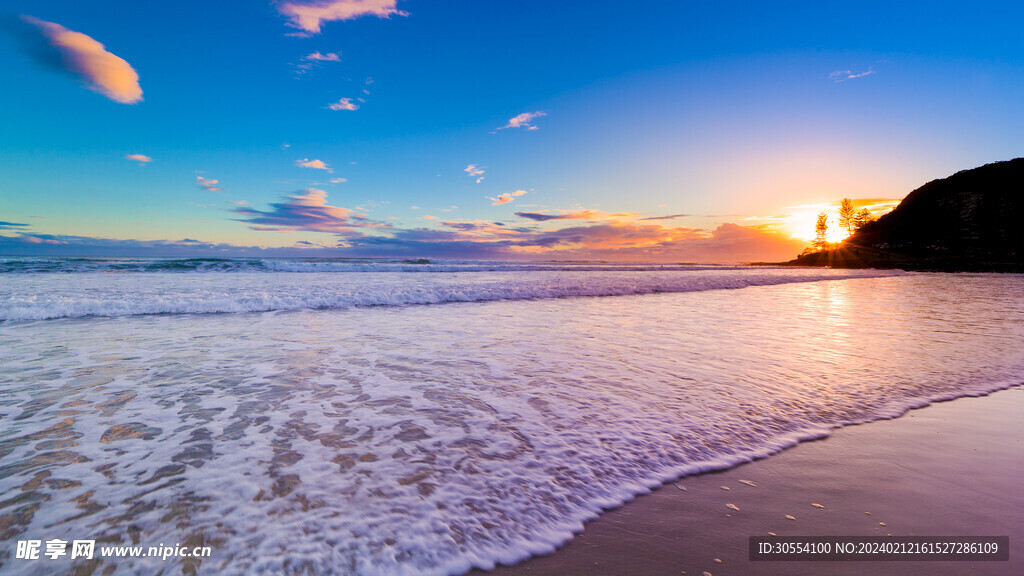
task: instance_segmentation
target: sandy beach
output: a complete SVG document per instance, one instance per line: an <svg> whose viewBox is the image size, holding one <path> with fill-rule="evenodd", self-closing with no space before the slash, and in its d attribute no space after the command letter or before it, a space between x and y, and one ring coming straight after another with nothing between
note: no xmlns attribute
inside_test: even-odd
<svg viewBox="0 0 1024 576"><path fill-rule="evenodd" d="M1019 417L1024 411L1024 388L1018 387L981 397L956 399L908 412L900 418L839 429L827 439L804 443L768 458L722 472L688 477L664 486L586 524L584 532L557 552L493 571L496 576L591 574L685 575L966 574L1012 575L1024 573L1024 527L1020 522L1024 508L1024 488L1019 480L1024 469L1024 426ZM773 533L782 536L840 535L1010 536L1010 559L1003 562L751 562L748 558L748 537Z"/></svg>

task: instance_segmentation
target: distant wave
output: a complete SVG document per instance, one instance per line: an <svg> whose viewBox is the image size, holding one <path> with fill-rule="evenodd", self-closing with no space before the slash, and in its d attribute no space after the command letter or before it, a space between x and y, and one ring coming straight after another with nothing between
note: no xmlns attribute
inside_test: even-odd
<svg viewBox="0 0 1024 576"><path fill-rule="evenodd" d="M39 320L74 317L128 316L133 315L235 313L376 306L399 306L467 302L609 296L706 291L805 282L894 275L899 272L807 270L763 270L746 268L708 271L666 271L641 274L549 271L526 274L504 272L446 276L442 279L397 274L371 275L363 277L329 274L294 275L286 274L198 275L140 274L121 277L99 274L21 276L23 282L9 275L0 288L9 287L10 297L0 300L0 320Z"/></svg>
<svg viewBox="0 0 1024 576"><path fill-rule="evenodd" d="M537 262L473 261L409 259L245 258L197 258L175 259L113 258L0 258L0 273L86 273L93 272L126 273L177 272L187 273L248 272L340 273L353 272L434 272L527 271L633 271L727 269L734 266L670 264L624 264L597 262Z"/></svg>

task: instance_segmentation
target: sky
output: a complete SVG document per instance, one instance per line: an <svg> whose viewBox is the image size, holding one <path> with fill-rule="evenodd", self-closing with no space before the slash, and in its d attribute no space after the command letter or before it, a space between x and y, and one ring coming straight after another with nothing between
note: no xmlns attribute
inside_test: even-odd
<svg viewBox="0 0 1024 576"><path fill-rule="evenodd" d="M3 0L0 14L0 254L126 256L276 256L572 259L715 262L791 259L810 243L816 212L835 210L843 197L880 215L923 183L968 168L1024 155L1024 37L1019 30L1024 8L1019 2L826 2L763 2L459 0L268 0L247 2Z"/></svg>

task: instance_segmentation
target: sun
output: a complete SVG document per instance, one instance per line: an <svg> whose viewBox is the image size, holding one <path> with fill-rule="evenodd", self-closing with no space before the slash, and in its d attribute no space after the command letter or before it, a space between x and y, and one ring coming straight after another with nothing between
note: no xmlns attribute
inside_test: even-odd
<svg viewBox="0 0 1024 576"><path fill-rule="evenodd" d="M828 215L828 222L827 241L831 243L838 243L850 236L847 231L838 225L838 210L832 204L811 204L796 207L795 211L784 219L782 226L786 233L795 238L809 242L815 240L816 232L817 215L824 210Z"/></svg>

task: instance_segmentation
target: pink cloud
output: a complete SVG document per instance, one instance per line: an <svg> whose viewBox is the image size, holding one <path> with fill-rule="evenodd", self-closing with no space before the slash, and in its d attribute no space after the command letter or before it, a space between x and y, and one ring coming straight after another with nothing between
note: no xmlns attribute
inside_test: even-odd
<svg viewBox="0 0 1024 576"><path fill-rule="evenodd" d="M475 164L469 164L464 170L468 175L472 177L476 177L476 183L481 183L484 178L485 171L483 167L479 167Z"/></svg>
<svg viewBox="0 0 1024 576"><path fill-rule="evenodd" d="M640 213L635 212L619 213L606 213L601 211L589 209L582 210L562 210L555 214L548 214L533 212L518 212L514 214L519 217L541 222L552 220L581 219L605 221L611 221L628 220L636 218Z"/></svg>
<svg viewBox="0 0 1024 576"><path fill-rule="evenodd" d="M524 190L517 190L510 193L503 193L496 197L486 197L491 200L494 206L505 204L513 201L515 197L522 196L528 192Z"/></svg>
<svg viewBox="0 0 1024 576"><path fill-rule="evenodd" d="M302 57L303 60L312 61L335 62L341 62L340 53L334 52L329 52L325 54L321 54L318 50L314 52Z"/></svg>
<svg viewBox="0 0 1024 576"><path fill-rule="evenodd" d="M215 179L211 179L200 176L196 176L196 184L201 188L205 190L213 192L217 192L222 191L222 188L218 187L219 181Z"/></svg>
<svg viewBox="0 0 1024 576"><path fill-rule="evenodd" d="M70 30L56 23L48 22L29 16L22 16L25 21L38 27L51 44L60 51L67 69L82 76L87 82L90 89L96 91L117 102L129 104L137 103L143 99L138 74L127 61L107 51L104 45L85 34Z"/></svg>
<svg viewBox="0 0 1024 576"><path fill-rule="evenodd" d="M524 112L510 119L505 125L497 129L501 130L509 128L526 128L529 130L535 130L538 128L532 125L533 120L547 115L545 112L539 111L533 112Z"/></svg>
<svg viewBox="0 0 1024 576"><path fill-rule="evenodd" d="M327 205L327 192L319 189L309 188L285 197L283 202L270 204L271 210L263 211L247 207L238 207L233 211L245 217L241 221L249 223L252 230L285 232L292 231L310 231L359 235L358 228L369 228L388 227L389 225L369 220L368 216L347 208Z"/></svg>
<svg viewBox="0 0 1024 576"><path fill-rule="evenodd" d="M301 167L315 169L324 170L328 172L333 172L331 168L327 164L321 160L317 159L309 160L311 159L303 159L299 160L296 160L295 165Z"/></svg>
<svg viewBox="0 0 1024 576"><path fill-rule="evenodd" d="M279 11L290 19L288 25L302 30L306 36L321 33L321 27L324 22L349 20L366 15L372 15L382 18L388 18L392 15L407 16L406 12L397 9L395 0L323 0L312 2L286 2L279 7Z"/></svg>
<svg viewBox="0 0 1024 576"><path fill-rule="evenodd" d="M129 160L139 162L142 166L152 161L152 158L142 154L128 154L123 157Z"/></svg>
<svg viewBox="0 0 1024 576"><path fill-rule="evenodd" d="M327 106L328 109L336 111L340 110L344 110L353 111L359 109L359 105L353 102L352 98L341 98L338 102L332 103Z"/></svg>

